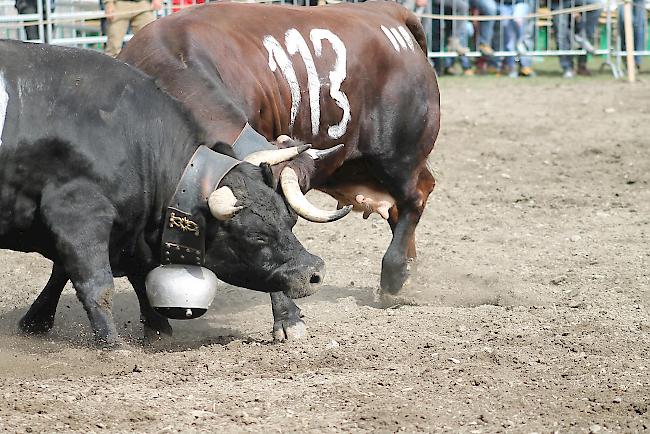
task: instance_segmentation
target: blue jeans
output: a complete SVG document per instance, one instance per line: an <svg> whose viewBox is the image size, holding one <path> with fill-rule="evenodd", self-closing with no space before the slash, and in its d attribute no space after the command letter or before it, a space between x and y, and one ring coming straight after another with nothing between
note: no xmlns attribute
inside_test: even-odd
<svg viewBox="0 0 650 434"><path fill-rule="evenodd" d="M580 33L591 42L593 39L601 10L597 9L583 13L580 25L572 26L571 14L562 14L553 16L553 22L558 50L571 50L572 44L572 31L577 29L576 33ZM590 5L598 2L598 0L561 0L555 1L551 4L551 9L556 10L579 6ZM573 61L572 56L565 55L559 57L562 70L573 69ZM587 56L579 56L578 61L579 64L586 64Z"/></svg>
<svg viewBox="0 0 650 434"><path fill-rule="evenodd" d="M477 8L479 12L479 15L486 16L493 16L497 14L497 4L495 0L469 0L469 5L473 8ZM494 32L495 21L479 21L479 32L478 43L490 46L491 44Z"/></svg>
<svg viewBox="0 0 650 434"><path fill-rule="evenodd" d="M496 15L497 11L497 5L495 0L456 0L433 0L433 9L434 13L444 13L450 15L455 15L468 16L470 7L478 9L480 15ZM466 47L468 46L467 27L467 20L454 20L450 22L452 28L451 35L459 39L461 44ZM478 40L479 44L490 45L493 37L495 21L480 21L479 28L479 36ZM442 23L443 27L449 24Z"/></svg>
<svg viewBox="0 0 650 434"><path fill-rule="evenodd" d="M634 51L642 51L646 49L646 42L647 12L645 8L645 0L633 0L633 33ZM618 11L620 35L623 35L621 39L622 43L622 48L625 49L624 16L623 7L621 6ZM635 65L641 65L641 56L635 56Z"/></svg>
<svg viewBox="0 0 650 434"><path fill-rule="evenodd" d="M520 42L524 42L526 37L527 19L522 18L530 13L530 5L527 3L517 3L513 5L504 4L499 7L500 11L500 15L507 16L514 16L514 19L503 22L504 42L504 49L507 51L516 51L516 45ZM529 56L520 56L520 65L523 67L530 67L532 64L532 58ZM515 61L515 57L509 56L504 58L503 64L510 68L514 67Z"/></svg>

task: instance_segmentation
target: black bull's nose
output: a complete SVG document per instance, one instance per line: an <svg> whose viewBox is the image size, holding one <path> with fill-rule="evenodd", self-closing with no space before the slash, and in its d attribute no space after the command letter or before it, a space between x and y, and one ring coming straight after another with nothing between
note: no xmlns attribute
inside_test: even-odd
<svg viewBox="0 0 650 434"><path fill-rule="evenodd" d="M285 294L291 298L299 298L311 295L320 289L325 277L325 265L322 259L313 255L309 254L298 261L292 261L284 265L278 272L279 277L284 281L286 286L284 290Z"/></svg>

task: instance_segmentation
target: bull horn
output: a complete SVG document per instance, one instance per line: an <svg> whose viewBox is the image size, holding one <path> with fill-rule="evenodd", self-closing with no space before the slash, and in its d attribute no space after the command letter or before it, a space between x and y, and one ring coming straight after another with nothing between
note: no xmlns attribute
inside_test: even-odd
<svg viewBox="0 0 650 434"><path fill-rule="evenodd" d="M331 148L321 150L317 149L310 149L306 151L306 154L310 156L313 160L317 160L322 159L334 154L344 147L344 144L339 144Z"/></svg>
<svg viewBox="0 0 650 434"><path fill-rule="evenodd" d="M280 176L281 186L288 203L296 212L300 216L311 222L323 223L335 221L347 215L352 210L352 206L347 206L338 210L330 211L323 210L318 208L309 202L302 192L300 188L296 172L291 167L285 167L282 171Z"/></svg>
<svg viewBox="0 0 650 434"><path fill-rule="evenodd" d="M279 149L257 151L248 155L244 160L245 161L257 166L263 163L274 165L291 159L305 151L311 148L310 144L303 145Z"/></svg>
<svg viewBox="0 0 650 434"><path fill-rule="evenodd" d="M244 208L241 206L235 206L237 199L230 188L226 186L217 189L210 194L208 201L209 208L213 216L219 220L224 221L230 219L239 211Z"/></svg>

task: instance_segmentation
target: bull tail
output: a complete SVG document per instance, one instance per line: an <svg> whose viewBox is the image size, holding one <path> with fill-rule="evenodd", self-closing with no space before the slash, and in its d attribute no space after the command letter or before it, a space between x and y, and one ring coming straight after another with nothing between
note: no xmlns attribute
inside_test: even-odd
<svg viewBox="0 0 650 434"><path fill-rule="evenodd" d="M428 54L426 39L426 35L424 29L420 20L417 16L403 8L406 13L405 16L405 23L407 27L424 53L425 58Z"/></svg>

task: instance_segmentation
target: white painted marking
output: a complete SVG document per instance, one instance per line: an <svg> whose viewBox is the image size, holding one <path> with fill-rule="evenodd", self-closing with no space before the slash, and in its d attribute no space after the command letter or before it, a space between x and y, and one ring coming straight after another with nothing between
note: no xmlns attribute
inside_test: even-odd
<svg viewBox="0 0 650 434"><path fill-rule="evenodd" d="M288 83L290 90L292 99L291 104L291 114L290 127L293 128L299 105L301 100L300 87L293 67L290 60L281 45L273 36L268 35L263 38L263 43L269 54L268 63L271 71L275 72L279 64L279 67Z"/></svg>
<svg viewBox="0 0 650 434"><path fill-rule="evenodd" d="M322 53L322 40L326 39L329 41L336 55L336 59L333 69L329 72L330 86L330 95L336 103L343 111L342 118L338 125L333 125L328 128L328 135L334 139L338 139L344 135L351 117L350 105L346 94L339 89L346 77L347 59L347 50L340 38L327 29L312 29L310 33L310 38L312 42L316 56L320 57Z"/></svg>
<svg viewBox="0 0 650 434"><path fill-rule="evenodd" d="M7 109L9 97L6 88L4 76L1 72L0 74L0 145L2 145L2 135L6 118Z"/></svg>
<svg viewBox="0 0 650 434"><path fill-rule="evenodd" d="M394 36L395 38L403 49L407 49L407 46L406 42L401 35L398 30L394 28L390 28L390 30Z"/></svg>
<svg viewBox="0 0 650 434"><path fill-rule="evenodd" d="M406 30L403 26L399 26L398 29L400 33L401 34L408 45L409 49L413 52L415 48L411 33Z"/></svg>
<svg viewBox="0 0 650 434"><path fill-rule="evenodd" d="M312 55L306 42L302 35L295 29L289 29L285 35L285 41L288 53L293 55L299 52L304 62L306 68L308 80L308 85L311 113L312 135L317 136L320 128L320 83Z"/></svg>
<svg viewBox="0 0 650 434"><path fill-rule="evenodd" d="M290 128L293 129L295 121L301 100L301 89L290 56L299 53L303 60L307 73L312 132L314 136L318 135L320 128L321 111L320 102L320 91L321 83L312 54L304 38L296 29L291 28L285 34L286 53L276 38L270 35L264 36L263 43L269 54L268 65L273 73L279 67L289 86L291 94L291 113ZM316 56L321 57L322 53L322 41L327 40L331 45L336 56L333 68L329 73L330 87L330 95L335 102L343 111L341 120L338 124L329 126L327 133L332 139L338 139L344 135L351 117L350 105L346 94L341 91L341 86L346 77L347 59L347 50L340 38L327 29L311 29L310 36Z"/></svg>
<svg viewBox="0 0 650 434"><path fill-rule="evenodd" d="M400 48L392 33L389 29L382 25L381 28L397 52L400 52Z"/></svg>

